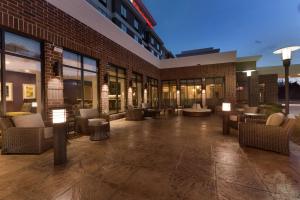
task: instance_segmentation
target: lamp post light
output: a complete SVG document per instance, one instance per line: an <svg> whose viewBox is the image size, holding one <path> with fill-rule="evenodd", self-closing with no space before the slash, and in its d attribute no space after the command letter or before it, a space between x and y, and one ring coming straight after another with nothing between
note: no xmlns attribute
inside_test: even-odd
<svg viewBox="0 0 300 200"><path fill-rule="evenodd" d="M231 111L231 103L227 103L225 101L222 105L223 117L223 135L228 135L230 131L229 128L229 115Z"/></svg>
<svg viewBox="0 0 300 200"><path fill-rule="evenodd" d="M65 164L67 161L66 134L67 130L66 129L66 109L53 109L52 112L52 118L53 130L54 136L53 134L54 142L54 164L57 165Z"/></svg>
<svg viewBox="0 0 300 200"><path fill-rule="evenodd" d="M287 116L289 113L289 101L290 103L289 94L289 68L291 64L292 54L292 52L296 51L300 49L300 46L290 46L292 47L287 47L279 49L275 51L274 50L274 54L278 54L282 56L283 65L285 69L285 112Z"/></svg>
<svg viewBox="0 0 300 200"><path fill-rule="evenodd" d="M251 95L251 77L253 72L257 70L247 70L243 72L246 73L248 82L248 103L250 107L251 105L251 97L250 99Z"/></svg>

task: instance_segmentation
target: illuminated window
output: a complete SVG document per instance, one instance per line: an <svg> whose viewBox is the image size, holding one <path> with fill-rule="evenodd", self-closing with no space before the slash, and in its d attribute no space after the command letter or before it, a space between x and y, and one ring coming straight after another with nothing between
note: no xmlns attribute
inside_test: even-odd
<svg viewBox="0 0 300 200"><path fill-rule="evenodd" d="M122 5L121 6L121 13L122 17L127 18L127 12L126 8Z"/></svg>
<svg viewBox="0 0 300 200"><path fill-rule="evenodd" d="M139 28L139 23L135 18L134 20L134 27L137 31Z"/></svg>
<svg viewBox="0 0 300 200"><path fill-rule="evenodd" d="M139 37L136 35L134 35L134 39L138 42L139 42Z"/></svg>
<svg viewBox="0 0 300 200"><path fill-rule="evenodd" d="M126 25L122 24L121 25L121 30L126 33L127 33L127 29Z"/></svg>
<svg viewBox="0 0 300 200"><path fill-rule="evenodd" d="M151 37L151 44L154 45L154 39L155 38Z"/></svg>

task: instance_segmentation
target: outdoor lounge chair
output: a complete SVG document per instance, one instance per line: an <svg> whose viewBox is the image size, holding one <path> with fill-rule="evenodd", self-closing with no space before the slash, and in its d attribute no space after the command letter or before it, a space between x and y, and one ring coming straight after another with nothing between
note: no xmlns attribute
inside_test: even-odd
<svg viewBox="0 0 300 200"><path fill-rule="evenodd" d="M282 113L275 113L269 117L266 124L262 124L250 122L242 123L239 124L239 142L241 146L246 146L258 148L260 149L272 151L284 154L289 155L289 140L290 136L294 129L295 125L295 118L292 116L285 117Z"/></svg>
<svg viewBox="0 0 300 200"><path fill-rule="evenodd" d="M76 131L82 134L89 135L90 135L92 131L90 125L93 123L107 122L108 122L107 127L108 131L110 128L110 124L109 115L105 114L100 114L98 110L99 109L80 109L80 117L79 115L76 119L77 126L79 130Z"/></svg>
<svg viewBox="0 0 300 200"><path fill-rule="evenodd" d="M2 133L2 154L40 154L51 148L53 145L53 127L45 127L45 125L40 114L33 114L31 115L19 116L11 118L0 118L0 125Z"/></svg>

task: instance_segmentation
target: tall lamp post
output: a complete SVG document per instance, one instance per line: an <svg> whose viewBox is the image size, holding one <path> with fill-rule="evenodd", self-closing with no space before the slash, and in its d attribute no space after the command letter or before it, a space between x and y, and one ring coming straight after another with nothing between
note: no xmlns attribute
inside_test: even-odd
<svg viewBox="0 0 300 200"><path fill-rule="evenodd" d="M291 64L292 55L292 51L293 52L300 49L300 46L290 46L292 47L287 47L279 49L275 51L274 50L274 54L281 54L284 68L285 68L285 112L287 116L289 113L289 101L290 103L289 94L289 68Z"/></svg>

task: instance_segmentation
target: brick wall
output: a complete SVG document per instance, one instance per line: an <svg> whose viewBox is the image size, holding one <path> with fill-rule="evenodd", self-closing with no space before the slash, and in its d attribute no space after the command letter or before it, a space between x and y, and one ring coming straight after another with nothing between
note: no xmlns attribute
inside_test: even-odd
<svg viewBox="0 0 300 200"><path fill-rule="evenodd" d="M192 79L199 78L220 77L224 77L225 79L225 99L229 101L234 102L236 101L236 67L234 63L223 63L225 64L204 65L198 66L194 66L178 68L166 69L162 69L160 74L161 76L161 80L175 80L179 81L181 79ZM172 73L169 72L172 71Z"/></svg>
<svg viewBox="0 0 300 200"><path fill-rule="evenodd" d="M62 62L62 57L57 53L53 52L53 46L56 46L66 48L94 58L99 60L99 75L100 89L103 82L103 76L105 73L107 64L109 63L126 68L128 73L128 80L129 82L132 71L134 71L144 75L159 79L159 69L139 57L80 22L60 10L43 0L0 0L0 27L14 32L21 33L34 38L44 41L44 49L45 57L44 61L45 71L45 87L47 88L47 83L53 78L52 65L54 60ZM54 106L59 106L60 101L54 101L54 102L47 98L47 94L46 93L45 106L46 112L49 107Z"/></svg>

